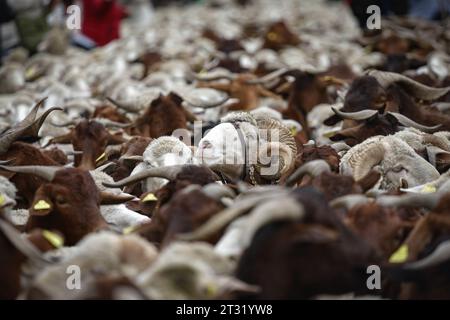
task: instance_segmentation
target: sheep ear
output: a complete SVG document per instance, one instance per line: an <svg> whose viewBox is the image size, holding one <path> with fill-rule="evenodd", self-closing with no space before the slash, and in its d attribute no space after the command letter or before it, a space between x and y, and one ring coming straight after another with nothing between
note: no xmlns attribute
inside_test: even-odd
<svg viewBox="0 0 450 320"><path fill-rule="evenodd" d="M135 198L133 195L125 194L115 194L108 192L104 191L100 191L100 204L103 205L108 205L121 204L129 201L134 199Z"/></svg>

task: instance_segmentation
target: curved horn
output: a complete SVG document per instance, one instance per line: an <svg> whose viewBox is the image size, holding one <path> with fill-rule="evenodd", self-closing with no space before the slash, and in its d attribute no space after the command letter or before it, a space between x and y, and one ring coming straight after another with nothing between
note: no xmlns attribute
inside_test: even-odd
<svg viewBox="0 0 450 320"><path fill-rule="evenodd" d="M346 151L352 148L347 144L344 142L338 142L330 145L330 147L334 149L337 152Z"/></svg>
<svg viewBox="0 0 450 320"><path fill-rule="evenodd" d="M172 166L154 168L150 168L134 175L121 180L116 182L103 182L103 185L107 187L117 188L129 185L150 177L155 177L164 178L170 180L174 180L178 174L182 171L182 169L186 167L185 165L176 165Z"/></svg>
<svg viewBox="0 0 450 320"><path fill-rule="evenodd" d="M439 193L425 193L427 194L419 193L409 193L399 196L392 196L388 195L384 196L381 196L375 201L379 204L383 206L388 206L401 207L399 206L408 207L423 207L427 208L431 210L435 208L438 204L441 196Z"/></svg>
<svg viewBox="0 0 450 320"><path fill-rule="evenodd" d="M141 111L136 107L135 103L129 102L118 102L118 101L113 99L110 97L106 97L107 100L117 107L126 111L133 113L138 113Z"/></svg>
<svg viewBox="0 0 450 320"><path fill-rule="evenodd" d="M442 136L440 136L432 134L425 134L422 139L423 144L430 144L439 148L446 151L450 151L450 143L448 139Z"/></svg>
<svg viewBox="0 0 450 320"><path fill-rule="evenodd" d="M294 159L296 154L293 152L289 145L281 142L266 142L261 148L258 154L258 163L255 167L258 174L262 177L267 180L275 180L279 179L282 175L289 171L294 164Z"/></svg>
<svg viewBox="0 0 450 320"><path fill-rule="evenodd" d="M409 269L416 270L423 269L437 265L450 259L450 240L438 244L440 245L429 255L422 259L408 264L404 266L405 269Z"/></svg>
<svg viewBox="0 0 450 320"><path fill-rule="evenodd" d="M300 178L305 174L308 174L314 177L318 176L319 175L324 172L330 172L331 170L330 165L325 161L321 159L317 160L314 160L306 163L296 170L287 180L286 184L287 186L291 186Z"/></svg>
<svg viewBox="0 0 450 320"><path fill-rule="evenodd" d="M138 155L126 156L125 155L121 157L120 156L119 161L127 161L125 160L132 161L136 161L140 162L144 161L144 157L142 155Z"/></svg>
<svg viewBox="0 0 450 320"><path fill-rule="evenodd" d="M273 80L277 78L281 77L294 70L296 70L297 69L282 68L278 70L277 70L262 77L257 79L254 79L246 80L245 83L248 84L254 85L259 84L264 84Z"/></svg>
<svg viewBox="0 0 450 320"><path fill-rule="evenodd" d="M382 144L378 142L367 147L367 149L361 151L358 158L356 160L354 165L353 176L356 182L362 179L369 173L373 166L374 166L383 160L385 150Z"/></svg>
<svg viewBox="0 0 450 320"><path fill-rule="evenodd" d="M442 126L441 124L433 126L427 126L419 124L405 116L399 113L391 112L387 112L386 114L391 116L395 118L398 122L404 126L408 127L412 127L425 132L430 131L434 131L441 127Z"/></svg>
<svg viewBox="0 0 450 320"><path fill-rule="evenodd" d="M371 76L375 77L382 87L386 88L393 83L397 83L401 85L408 93L415 97L419 99L426 100L434 100L450 92L450 87L442 88L435 88L424 85L405 76L397 73L387 72L375 70L370 70L367 74Z"/></svg>
<svg viewBox="0 0 450 320"><path fill-rule="evenodd" d="M131 124L133 123L121 123L104 118L95 118L94 120L107 128L115 128L113 127L120 128L127 128L133 125Z"/></svg>
<svg viewBox="0 0 450 320"><path fill-rule="evenodd" d="M207 196L216 200L219 201L224 197L233 198L236 196L232 189L225 185L221 185L216 183L211 183L207 185L206 185L202 188L202 192L207 195Z"/></svg>
<svg viewBox="0 0 450 320"><path fill-rule="evenodd" d="M230 73L226 73L214 75L209 74L205 75L200 75L195 73L191 73L192 76L195 80L205 82L215 81L225 79L230 81L234 81L237 77L237 75Z"/></svg>
<svg viewBox="0 0 450 320"><path fill-rule="evenodd" d="M258 204L268 199L272 199L274 197L279 197L279 194L265 194L246 198L237 202L232 206L218 213L197 229L190 233L180 234L177 237L178 239L188 241L205 239L206 238L225 227L232 221Z"/></svg>
<svg viewBox="0 0 450 320"><path fill-rule="evenodd" d="M101 201L101 205L108 205L121 204L132 200L136 198L135 196L128 194L117 194L105 191L101 191L100 194Z"/></svg>
<svg viewBox="0 0 450 320"><path fill-rule="evenodd" d="M203 108L203 109L214 108L220 106L229 100L230 98L229 96L225 96L222 100L210 104L204 103L196 103L185 98L183 98L188 104L194 107Z"/></svg>
<svg viewBox="0 0 450 320"><path fill-rule="evenodd" d="M13 128L5 132L0 138L0 154L5 153L9 148L11 144L22 136L27 135L33 136L37 136L40 129L43 123L47 117L50 113L56 110L63 110L60 108L52 108L43 113L40 117L36 119L36 115L39 108L44 102L48 98L44 98L37 103L32 109L26 117Z"/></svg>
<svg viewBox="0 0 450 320"><path fill-rule="evenodd" d="M370 118L378 113L378 110L372 110L368 109L356 112L343 112L333 107L332 108L333 112L339 116L344 119L356 120L357 121L365 120Z"/></svg>
<svg viewBox="0 0 450 320"><path fill-rule="evenodd" d="M26 129L24 133L25 134L33 135L37 136L40 129L44 122L51 112L56 111L63 111L63 109L59 107L52 107L46 111L29 126Z"/></svg>
<svg viewBox="0 0 450 320"><path fill-rule="evenodd" d="M304 215L304 206L290 197L286 197L279 199L274 199L264 203L257 207L251 212L246 224L246 229L244 235L244 239L242 239L245 248L251 243L254 236L260 228L271 222L276 221L288 220L289 221L296 221L302 219Z"/></svg>
<svg viewBox="0 0 450 320"><path fill-rule="evenodd" d="M43 166L39 165L31 166L10 166L0 165L0 168L7 171L19 173L30 174L36 175L48 181L52 181L57 171L62 169L61 167L49 166Z"/></svg>

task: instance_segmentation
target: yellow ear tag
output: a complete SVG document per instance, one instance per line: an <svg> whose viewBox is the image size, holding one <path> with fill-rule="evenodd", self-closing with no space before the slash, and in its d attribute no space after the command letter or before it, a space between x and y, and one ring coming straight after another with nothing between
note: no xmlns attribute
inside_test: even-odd
<svg viewBox="0 0 450 320"><path fill-rule="evenodd" d="M26 78L29 79L33 77L35 75L36 69L35 67L31 67L27 69L25 75Z"/></svg>
<svg viewBox="0 0 450 320"><path fill-rule="evenodd" d="M294 136L297 134L297 129L294 127L293 126L290 130L291 135Z"/></svg>
<svg viewBox="0 0 450 320"><path fill-rule="evenodd" d="M51 208L51 205L45 201L44 200L40 200L34 205L33 209L36 210L46 210Z"/></svg>
<svg viewBox="0 0 450 320"><path fill-rule="evenodd" d="M432 193L436 192L436 187L432 185L426 185L421 189L421 193Z"/></svg>
<svg viewBox="0 0 450 320"><path fill-rule="evenodd" d="M96 160L96 162L98 162L106 158L106 153L105 152L101 154Z"/></svg>
<svg viewBox="0 0 450 320"><path fill-rule="evenodd" d="M61 248L64 244L64 239L59 235L50 231L46 230L45 229L42 233L45 239L56 248Z"/></svg>
<svg viewBox="0 0 450 320"><path fill-rule="evenodd" d="M158 200L156 196L152 193L150 193L146 195L142 201L143 202L157 201Z"/></svg>
<svg viewBox="0 0 450 320"><path fill-rule="evenodd" d="M131 226L124 228L122 231L123 234L126 235L130 234L137 228L134 226Z"/></svg>
<svg viewBox="0 0 450 320"><path fill-rule="evenodd" d="M4 198L3 194L0 194L0 206L4 204L5 200L5 196Z"/></svg>
<svg viewBox="0 0 450 320"><path fill-rule="evenodd" d="M333 136L341 130L333 130L331 131L325 132L323 135L323 137L329 138Z"/></svg>
<svg viewBox="0 0 450 320"><path fill-rule="evenodd" d="M274 32L269 32L267 36L269 40L274 41L276 41L278 37L276 33Z"/></svg>
<svg viewBox="0 0 450 320"><path fill-rule="evenodd" d="M211 283L206 286L206 293L207 297L209 297L211 298L216 296L217 292L217 288L215 284L213 283Z"/></svg>
<svg viewBox="0 0 450 320"><path fill-rule="evenodd" d="M389 259L389 262L392 263L402 263L406 261L408 257L408 249L407 245L402 245L393 253Z"/></svg>

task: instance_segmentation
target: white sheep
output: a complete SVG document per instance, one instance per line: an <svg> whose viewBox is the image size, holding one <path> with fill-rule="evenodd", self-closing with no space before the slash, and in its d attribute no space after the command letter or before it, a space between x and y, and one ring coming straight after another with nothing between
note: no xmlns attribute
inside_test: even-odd
<svg viewBox="0 0 450 320"><path fill-rule="evenodd" d="M192 163L192 152L189 147L177 138L169 136L163 136L151 142L143 153L143 161L135 167L131 174L132 175L138 174L146 169L153 167L162 167L166 166L188 164ZM158 178L149 178L144 181L143 188L143 192L152 192L158 190L168 182L168 179Z"/></svg>
<svg viewBox="0 0 450 320"><path fill-rule="evenodd" d="M28 292L39 292L48 299L82 299L95 294L95 287L94 283L96 278L101 275L108 276L125 276L132 279L151 265L155 260L158 254L157 249L150 243L136 235L120 235L107 231L91 234L82 239L76 246L69 248L63 248L46 254L47 257L59 257L59 262L42 270L38 270L34 269L35 275L30 285L33 290ZM80 290L72 290L67 287L68 271L77 272L68 268L72 267L79 268L80 274Z"/></svg>
<svg viewBox="0 0 450 320"><path fill-rule="evenodd" d="M213 248L210 244L199 242L186 243L182 242L174 242L161 253L156 261L145 271L138 276L135 281L136 285L151 299L209 299L218 297L226 292L238 289L241 290L254 290L257 289L231 277L236 263L215 253Z"/></svg>

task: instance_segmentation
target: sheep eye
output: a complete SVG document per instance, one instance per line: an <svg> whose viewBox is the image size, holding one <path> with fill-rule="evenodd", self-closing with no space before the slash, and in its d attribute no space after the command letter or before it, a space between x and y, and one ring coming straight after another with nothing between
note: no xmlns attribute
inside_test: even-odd
<svg viewBox="0 0 450 320"><path fill-rule="evenodd" d="M404 167L402 166L397 166L393 168L392 171L396 173L398 173L402 171L403 169L404 171Z"/></svg>

